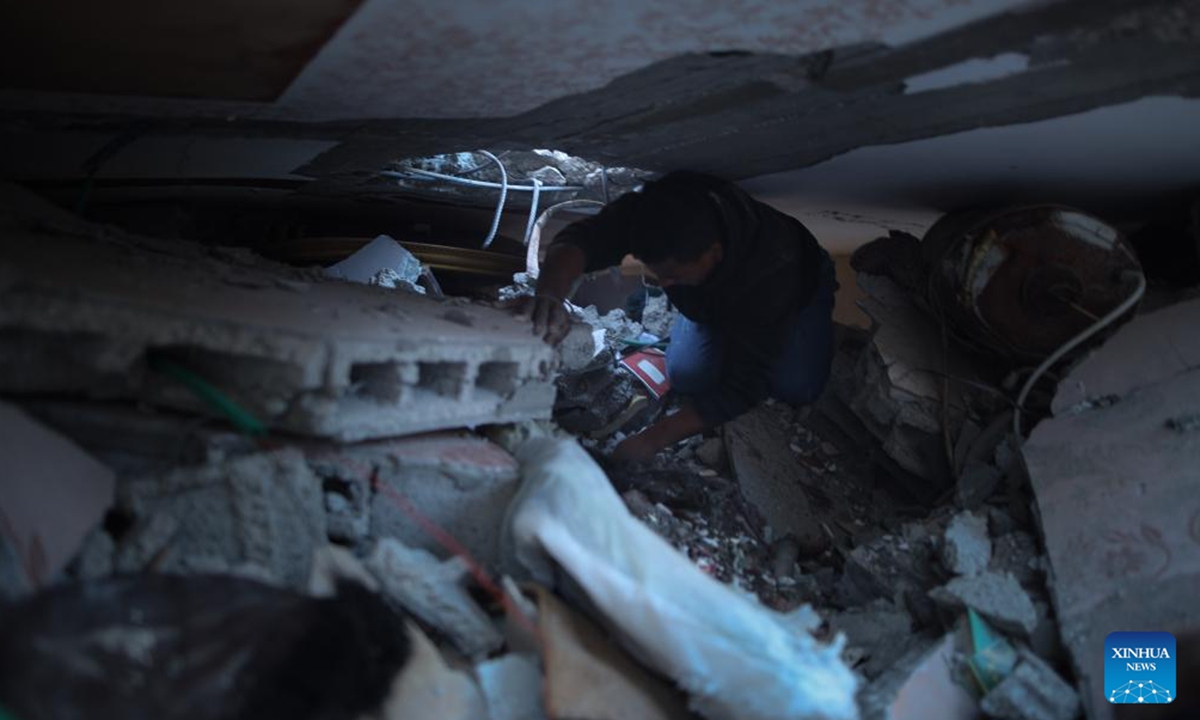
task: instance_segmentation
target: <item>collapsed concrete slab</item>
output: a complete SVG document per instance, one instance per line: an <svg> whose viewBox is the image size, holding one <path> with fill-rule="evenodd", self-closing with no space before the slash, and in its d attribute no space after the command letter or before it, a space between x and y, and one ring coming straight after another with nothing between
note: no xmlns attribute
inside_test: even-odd
<svg viewBox="0 0 1200 720"><path fill-rule="evenodd" d="M320 484L298 451L289 449L243 457L198 468L181 468L164 476L121 481L118 491L118 505L136 519L133 528L118 542L116 566L119 572L153 569L165 572L232 572L245 574L299 590L307 585L313 551L327 543Z"/></svg>
<svg viewBox="0 0 1200 720"><path fill-rule="evenodd" d="M111 234L77 237L6 228L0 267L0 393L45 393L134 398L190 411L209 411L201 395L213 389L233 399L274 428L348 441L460 426L548 417L555 394L551 379L554 351L530 333L529 326L503 311L322 278L321 274L268 263L244 252L206 248L179 240L168 243Z"/></svg>
<svg viewBox="0 0 1200 720"><path fill-rule="evenodd" d="M1200 466L1200 433L1180 429L1171 422L1200 409L1200 346L1195 329L1200 325L1200 301L1192 301L1137 318L1119 332L1060 383L1053 417L1038 424L1023 449L1035 496L1049 563L1049 581L1064 642L1073 659L1086 712L1094 720L1113 718L1114 708L1103 697L1104 639L1110 631L1128 629L1164 630L1180 635L1200 627L1200 608L1194 600L1200 583L1200 503L1196 495L1196 468Z"/></svg>

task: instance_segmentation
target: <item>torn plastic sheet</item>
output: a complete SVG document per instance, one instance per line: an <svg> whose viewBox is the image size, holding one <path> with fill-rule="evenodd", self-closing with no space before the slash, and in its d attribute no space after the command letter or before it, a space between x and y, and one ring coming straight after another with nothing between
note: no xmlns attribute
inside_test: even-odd
<svg viewBox="0 0 1200 720"><path fill-rule="evenodd" d="M691 694L694 709L713 720L853 720L859 716L854 698L858 680L840 658L844 636L824 646L810 636L815 616L808 606L784 616L709 577L629 513L604 474L585 451L573 441L543 438L529 441L518 452L525 482L510 508L505 529L505 554L531 571L538 581L551 585L559 569L565 571L631 651L645 663L672 678Z"/></svg>

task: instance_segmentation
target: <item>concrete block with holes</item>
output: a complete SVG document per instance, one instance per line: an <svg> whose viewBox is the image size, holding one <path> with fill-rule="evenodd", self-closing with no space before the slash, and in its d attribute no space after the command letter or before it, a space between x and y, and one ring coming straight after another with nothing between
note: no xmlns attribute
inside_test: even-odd
<svg viewBox="0 0 1200 720"><path fill-rule="evenodd" d="M486 567L495 568L499 560L500 535L506 511L519 486L520 472L515 458L498 446L477 436L441 433L339 447L311 448L307 453L309 463L328 491L340 493L356 513L364 513L371 538L393 537L412 547L427 550L444 559L452 553L422 522L426 521L444 531ZM378 486L369 487L373 475Z"/></svg>
<svg viewBox="0 0 1200 720"><path fill-rule="evenodd" d="M165 361L190 373L263 420L270 428L345 441L393 436L436 429L549 417L554 398L552 349L531 334L530 327L505 311L324 278L319 272L270 263L244 251L95 231L94 238L28 229L5 228L5 252L0 259L0 394L77 394L105 398L133 398L187 411L213 412L195 387L155 370Z"/></svg>

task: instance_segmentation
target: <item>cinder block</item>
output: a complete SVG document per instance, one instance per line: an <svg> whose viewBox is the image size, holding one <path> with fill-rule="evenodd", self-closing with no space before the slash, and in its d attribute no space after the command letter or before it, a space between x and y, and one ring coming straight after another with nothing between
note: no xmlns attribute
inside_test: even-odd
<svg viewBox="0 0 1200 720"><path fill-rule="evenodd" d="M553 349L531 334L528 324L501 310L333 280L238 253L176 241L169 243L130 237L81 238L12 230L5 238L6 251L0 259L0 277L19 277L20 283L0 283L0 393L77 393L95 397L135 397L163 406L208 413L209 409L185 383L158 370L163 359L190 371L259 416L271 427L346 441L408 434L435 429L549 417L553 400Z"/></svg>
<svg viewBox="0 0 1200 720"><path fill-rule="evenodd" d="M117 570L130 571L151 567L166 572L231 571L260 576L280 585L301 589L306 586L313 551L327 542L320 484L298 451L286 450L243 457L220 464L175 470L164 477L125 481L120 488L120 504L138 519L130 537L123 538L117 550Z"/></svg>
<svg viewBox="0 0 1200 720"><path fill-rule="evenodd" d="M500 447L480 437L438 434L309 451L308 460L320 477L351 484L349 495L366 499L370 533L374 538L394 537L410 547L426 549L439 557L448 557L449 551L410 511L415 510L423 520L428 520L460 542L484 567L496 568L499 561L499 542L505 514L519 484L519 468L512 456ZM381 486L373 493L367 484L375 473Z"/></svg>

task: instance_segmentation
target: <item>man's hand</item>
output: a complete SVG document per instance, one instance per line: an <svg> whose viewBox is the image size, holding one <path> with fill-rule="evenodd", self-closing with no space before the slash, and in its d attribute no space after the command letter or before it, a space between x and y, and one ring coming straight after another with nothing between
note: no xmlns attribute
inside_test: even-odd
<svg viewBox="0 0 1200 720"><path fill-rule="evenodd" d="M612 453L612 458L619 461L640 463L644 464L652 461L657 453L661 448L649 434L643 432L629 437L619 443Z"/></svg>
<svg viewBox="0 0 1200 720"><path fill-rule="evenodd" d="M539 295L523 298L517 306L517 316L523 319L532 321L533 327L533 334L543 338L546 342L556 346L561 342L568 332L570 327L570 318L562 300L548 295Z"/></svg>
<svg viewBox="0 0 1200 720"><path fill-rule="evenodd" d="M658 451L683 439L702 432L706 429L706 425L692 403L685 401L678 412L662 418L638 434L632 436L623 441L613 450L612 457L617 460L646 463L652 461Z"/></svg>

